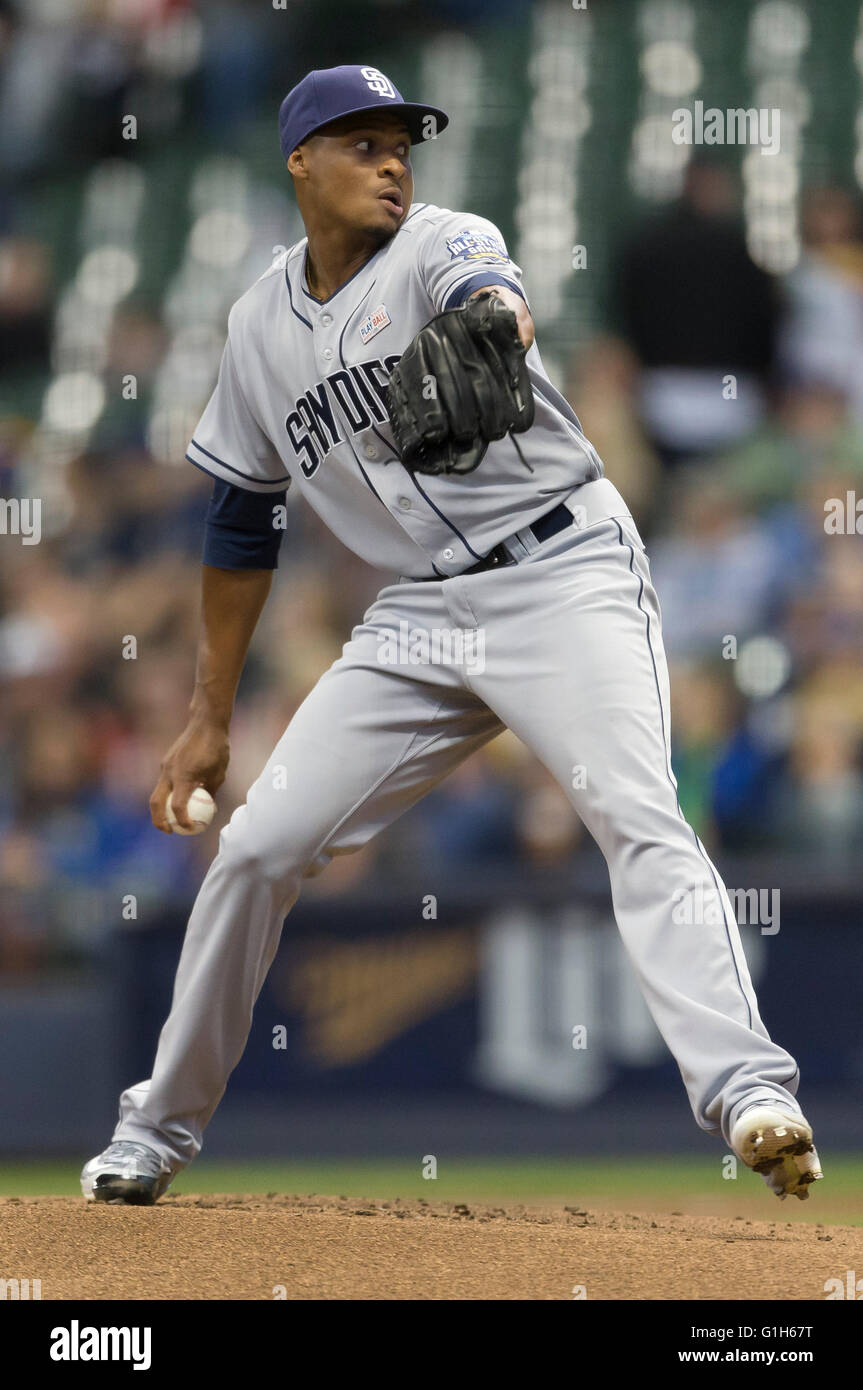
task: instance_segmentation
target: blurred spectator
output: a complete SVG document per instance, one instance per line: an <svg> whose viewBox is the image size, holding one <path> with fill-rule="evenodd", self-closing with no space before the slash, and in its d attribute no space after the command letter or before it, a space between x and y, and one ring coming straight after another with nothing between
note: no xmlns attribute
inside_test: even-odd
<svg viewBox="0 0 863 1390"><path fill-rule="evenodd" d="M550 868L569 861L584 837L584 828L563 791L549 774L545 773L531 779L534 784L523 787L519 802L517 822L520 857L527 863L540 868Z"/></svg>
<svg viewBox="0 0 863 1390"><path fill-rule="evenodd" d="M509 861L517 851L516 807L513 787L503 778L496 776L488 751L484 751L470 758L452 773L441 787L432 791L417 808L415 820L431 853L438 862L469 869L471 865L481 867Z"/></svg>
<svg viewBox="0 0 863 1390"><path fill-rule="evenodd" d="M790 853L794 847L785 843L779 815L786 784L788 737L785 715L794 711L785 700L773 700L748 710L740 697L737 703L737 720L723 746L716 748L710 779L710 824L723 847L740 855L751 854L767 849Z"/></svg>
<svg viewBox="0 0 863 1390"><path fill-rule="evenodd" d="M111 0L31 0L26 16L7 6L0 22L0 174L19 179L108 157L133 157L143 145L176 129L183 114L182 88L201 63L201 22L192 0L153 0L149 3L115 3ZM124 119L131 114L141 125L132 140L124 130ZM242 33L249 17L238 11L235 18Z"/></svg>
<svg viewBox="0 0 863 1390"><path fill-rule="evenodd" d="M51 324L50 270L47 249L35 239L9 238L0 242L0 371L46 370L49 363Z"/></svg>
<svg viewBox="0 0 863 1390"><path fill-rule="evenodd" d="M653 444L668 467L705 455L742 437L759 423L766 409L765 387L773 360L778 308L776 285L749 257L744 236L735 216L735 190L731 173L700 153L688 165L681 199L637 232L622 257L618 280L620 322L625 336L641 362L638 397L643 421ZM733 399L723 389L727 376L735 377Z"/></svg>
<svg viewBox="0 0 863 1390"><path fill-rule="evenodd" d="M83 7L79 0L70 0L63 18L55 5L51 15L46 7L33 6L34 14L25 16L21 5L4 5L0 19L0 176L15 177L27 176L48 159L57 140L57 123L54 118L65 83L65 74L74 40L75 26L80 20Z"/></svg>
<svg viewBox="0 0 863 1390"><path fill-rule="evenodd" d="M678 796L685 815L698 834L707 840L712 839L714 830L713 807L713 776L717 761L732 731L735 712L735 704L728 671L718 659L702 662L673 662L670 666L674 770L678 785Z"/></svg>
<svg viewBox="0 0 863 1390"><path fill-rule="evenodd" d="M777 828L786 849L815 856L824 867L858 865L863 843L863 773L861 769L861 749L863 745L863 674L858 663L852 674L843 666L825 669L808 689L804 690L797 704L792 750L779 807ZM849 698L849 673L853 682Z"/></svg>
<svg viewBox="0 0 863 1390"><path fill-rule="evenodd" d="M211 0L207 7L207 23L202 34L201 99L200 120L208 138L218 141L226 140L258 111L261 97L278 65L273 60L277 51L267 10L238 0ZM277 14L278 44L283 50L294 42L303 26L298 6L290 4ZM283 70L280 76L283 96L296 79L291 72ZM313 66L320 67L327 65L316 60Z"/></svg>
<svg viewBox="0 0 863 1390"><path fill-rule="evenodd" d="M705 464L680 475L661 518L662 532L651 545L651 571L660 596L665 644L670 657L704 656L719 660L727 636L740 641L770 624L792 580L785 554L763 521L747 514L738 494L724 476Z"/></svg>
<svg viewBox="0 0 863 1390"><path fill-rule="evenodd" d="M648 534L658 501L660 462L639 420L636 402L638 364L631 348L611 335L595 339L572 359L566 393L577 409L583 428L602 459L606 474L622 492L639 525Z"/></svg>
<svg viewBox="0 0 863 1390"><path fill-rule="evenodd" d="M863 424L851 418L844 393L828 384L818 382L787 387L778 397L776 410L753 435L729 453L723 464L724 477L746 505L760 510L787 501L792 493L810 483L829 490L831 476L841 472L847 475L851 486L863 483Z"/></svg>
<svg viewBox="0 0 863 1390"><path fill-rule="evenodd" d="M838 187L826 186L807 189L801 209L802 258L787 280L789 308L781 333L779 355L783 372L796 388L828 388L847 399L854 421L863 427L863 221L858 197Z"/></svg>
<svg viewBox="0 0 863 1390"><path fill-rule="evenodd" d="M785 627L791 647L802 671L806 672L839 658L846 659L860 667L863 648L863 548L857 535L825 535L822 529L819 557L807 582L798 586L786 617Z"/></svg>

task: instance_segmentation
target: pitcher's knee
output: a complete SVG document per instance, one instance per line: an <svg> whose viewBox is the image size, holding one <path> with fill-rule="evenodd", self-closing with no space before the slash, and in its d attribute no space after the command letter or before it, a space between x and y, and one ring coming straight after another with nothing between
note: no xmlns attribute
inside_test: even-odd
<svg viewBox="0 0 863 1390"><path fill-rule="evenodd" d="M689 857L698 854L696 836L675 807L666 804L650 805L630 800L611 808L603 807L588 820L589 827L608 862L618 861L647 872L661 872L668 858Z"/></svg>
<svg viewBox="0 0 863 1390"><path fill-rule="evenodd" d="M274 885L285 884L304 875L309 862L309 852L298 837L294 839L282 826L277 839L273 834L260 831L246 818L236 822L233 818L221 831L219 856L231 874L261 882L266 882Z"/></svg>

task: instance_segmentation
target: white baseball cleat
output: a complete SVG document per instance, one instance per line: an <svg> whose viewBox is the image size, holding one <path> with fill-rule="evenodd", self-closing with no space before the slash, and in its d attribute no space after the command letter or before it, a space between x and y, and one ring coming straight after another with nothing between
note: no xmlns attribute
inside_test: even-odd
<svg viewBox="0 0 863 1390"><path fill-rule="evenodd" d="M156 1151L145 1145L129 1141L116 1141L100 1154L86 1163L81 1174L82 1193L87 1200L112 1204L137 1205L153 1205L169 1185L172 1177L170 1170Z"/></svg>
<svg viewBox="0 0 863 1390"><path fill-rule="evenodd" d="M736 1154L746 1165L762 1175L769 1188L782 1200L790 1194L801 1200L808 1199L810 1185L823 1177L813 1140L812 1129L804 1117L776 1107L757 1105L745 1111L738 1117L731 1131L730 1142Z"/></svg>

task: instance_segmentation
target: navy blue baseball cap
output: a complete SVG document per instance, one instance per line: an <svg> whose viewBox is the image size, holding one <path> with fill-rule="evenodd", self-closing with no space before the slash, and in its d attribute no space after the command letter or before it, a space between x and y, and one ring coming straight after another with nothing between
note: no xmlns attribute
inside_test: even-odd
<svg viewBox="0 0 863 1390"><path fill-rule="evenodd" d="M414 145L429 137L429 127L424 125L427 118L432 117L431 131L435 136L449 124L448 116L437 108L420 103L405 102L393 83L376 67L345 65L328 69L312 71L287 94L280 107L279 128L281 150L286 161L296 147L321 127L343 116L382 109L398 112L404 121Z"/></svg>

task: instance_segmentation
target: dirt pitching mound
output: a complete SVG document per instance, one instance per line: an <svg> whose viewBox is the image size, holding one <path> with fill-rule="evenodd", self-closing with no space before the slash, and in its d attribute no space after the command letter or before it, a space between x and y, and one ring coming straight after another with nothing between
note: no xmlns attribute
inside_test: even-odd
<svg viewBox="0 0 863 1390"><path fill-rule="evenodd" d="M593 1300L740 1299L817 1300L825 1298L825 1281L863 1267L863 1228L675 1214L639 1215L565 1208L471 1206L415 1201L363 1201L343 1197L268 1195L168 1195L154 1208L110 1207L68 1198L0 1198L0 1278L41 1279L42 1299L227 1299L570 1300L581 1295Z"/></svg>

